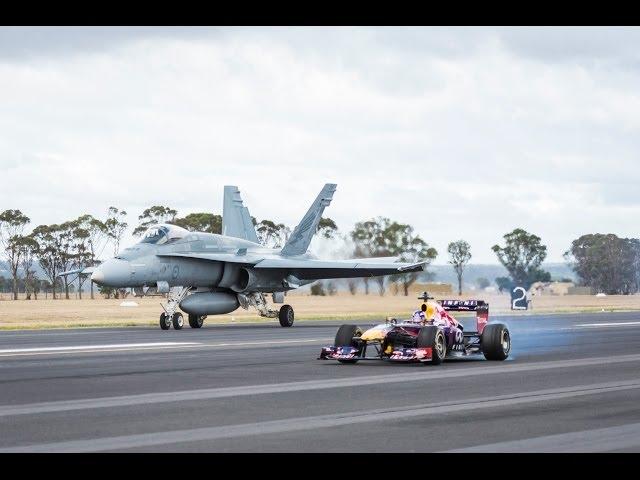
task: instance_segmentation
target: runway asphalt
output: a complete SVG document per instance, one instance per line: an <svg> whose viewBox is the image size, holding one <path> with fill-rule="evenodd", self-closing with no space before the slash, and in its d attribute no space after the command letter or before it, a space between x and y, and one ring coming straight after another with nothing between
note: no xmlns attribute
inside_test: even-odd
<svg viewBox="0 0 640 480"><path fill-rule="evenodd" d="M300 322L288 330L271 321L251 325L205 326L201 330L162 331L158 328L92 329L0 332L0 452L93 452L97 451L164 452L565 452L640 451L640 313L600 313L594 314L538 315L492 317L509 325L513 342L511 358L501 363L472 358L448 361L439 366L363 362L351 366L316 359L322 346L331 344L339 322Z"/></svg>

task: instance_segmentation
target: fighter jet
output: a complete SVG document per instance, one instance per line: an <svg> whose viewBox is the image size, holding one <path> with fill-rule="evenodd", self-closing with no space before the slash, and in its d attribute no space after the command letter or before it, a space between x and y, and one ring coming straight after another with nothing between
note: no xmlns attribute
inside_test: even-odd
<svg viewBox="0 0 640 480"><path fill-rule="evenodd" d="M423 270L425 263L393 263L389 257L332 261L318 259L307 250L324 210L330 203L336 189L336 184L326 184L282 248L267 248L260 244L248 210L243 204L238 187L224 186L222 235L200 232L191 232L173 224L157 224L147 229L139 243L120 252L116 257L81 273L91 274L91 280L98 285L121 288L132 288L135 295L168 294L159 321L161 329L168 330L172 325L177 331L183 327L183 316L178 309L188 314L188 322L191 328L201 328L206 316L230 313L241 307L245 309L253 306L262 317L279 318L281 327L291 327L294 322L294 309L284 302L286 292L321 279L331 279L390 275ZM273 304L283 304L277 311L267 304L266 295L271 293Z"/></svg>

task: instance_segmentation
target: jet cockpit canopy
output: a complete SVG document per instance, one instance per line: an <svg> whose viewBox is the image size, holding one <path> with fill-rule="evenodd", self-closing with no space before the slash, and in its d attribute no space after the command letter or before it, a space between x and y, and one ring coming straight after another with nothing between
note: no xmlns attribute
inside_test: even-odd
<svg viewBox="0 0 640 480"><path fill-rule="evenodd" d="M146 243L156 245L160 245L183 238L189 234L189 231L179 226L168 224L157 224L159 225L154 225L148 228L141 239L140 243Z"/></svg>

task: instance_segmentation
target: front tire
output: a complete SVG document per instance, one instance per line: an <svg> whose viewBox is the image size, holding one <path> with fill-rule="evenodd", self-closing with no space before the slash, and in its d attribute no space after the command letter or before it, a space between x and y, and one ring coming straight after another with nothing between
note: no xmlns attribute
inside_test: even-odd
<svg viewBox="0 0 640 480"><path fill-rule="evenodd" d="M201 328L203 324L205 317L206 316L202 316L191 314L189 314L188 317L189 326L192 328Z"/></svg>
<svg viewBox="0 0 640 480"><path fill-rule="evenodd" d="M179 330L183 328L184 320L182 314L178 312L175 312L172 319L173 326L175 330Z"/></svg>
<svg viewBox="0 0 640 480"><path fill-rule="evenodd" d="M279 313L279 322L282 327L291 327L294 322L294 310L290 305L286 304L280 308Z"/></svg>
<svg viewBox="0 0 640 480"><path fill-rule="evenodd" d="M492 360L503 361L508 357L511 347L510 333L506 325L499 323L491 323L486 325L481 336L481 345L484 356L488 360Z"/></svg>
<svg viewBox="0 0 640 480"><path fill-rule="evenodd" d="M341 325L336 334L334 343L335 347L351 347L358 348L358 346L352 337L361 336L363 331L355 325ZM352 360L338 359L338 362L346 364L355 364L359 360Z"/></svg>
<svg viewBox="0 0 640 480"><path fill-rule="evenodd" d="M442 363L446 355L447 348L444 333L438 326L428 325L420 329L417 337L416 346L418 348L431 348L432 354L432 364L437 365Z"/></svg>
<svg viewBox="0 0 640 480"><path fill-rule="evenodd" d="M162 330L167 330L170 328L171 324L171 318L166 315L166 313L162 313L160 316L160 320L159 323Z"/></svg>

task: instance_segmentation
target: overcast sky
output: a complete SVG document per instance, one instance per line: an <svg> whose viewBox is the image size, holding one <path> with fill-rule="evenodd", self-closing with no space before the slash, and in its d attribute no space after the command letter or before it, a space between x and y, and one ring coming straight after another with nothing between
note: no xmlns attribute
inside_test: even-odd
<svg viewBox="0 0 640 480"><path fill-rule="evenodd" d="M447 263L447 242L463 238L472 245L473 263L497 263L490 247L517 226L539 235L549 247L548 261L559 262L573 239L594 232L640 237L640 48L640 29L636 28L170 28L6 28L0 28L0 209L19 208L37 224L60 222L87 213L103 218L111 205L127 210L132 227L143 209L155 204L172 206L181 216L198 211L221 213L223 184L237 184L252 215L295 225L326 181L339 184L327 214L346 232L358 221L381 215L410 224L440 253L435 263Z"/></svg>

